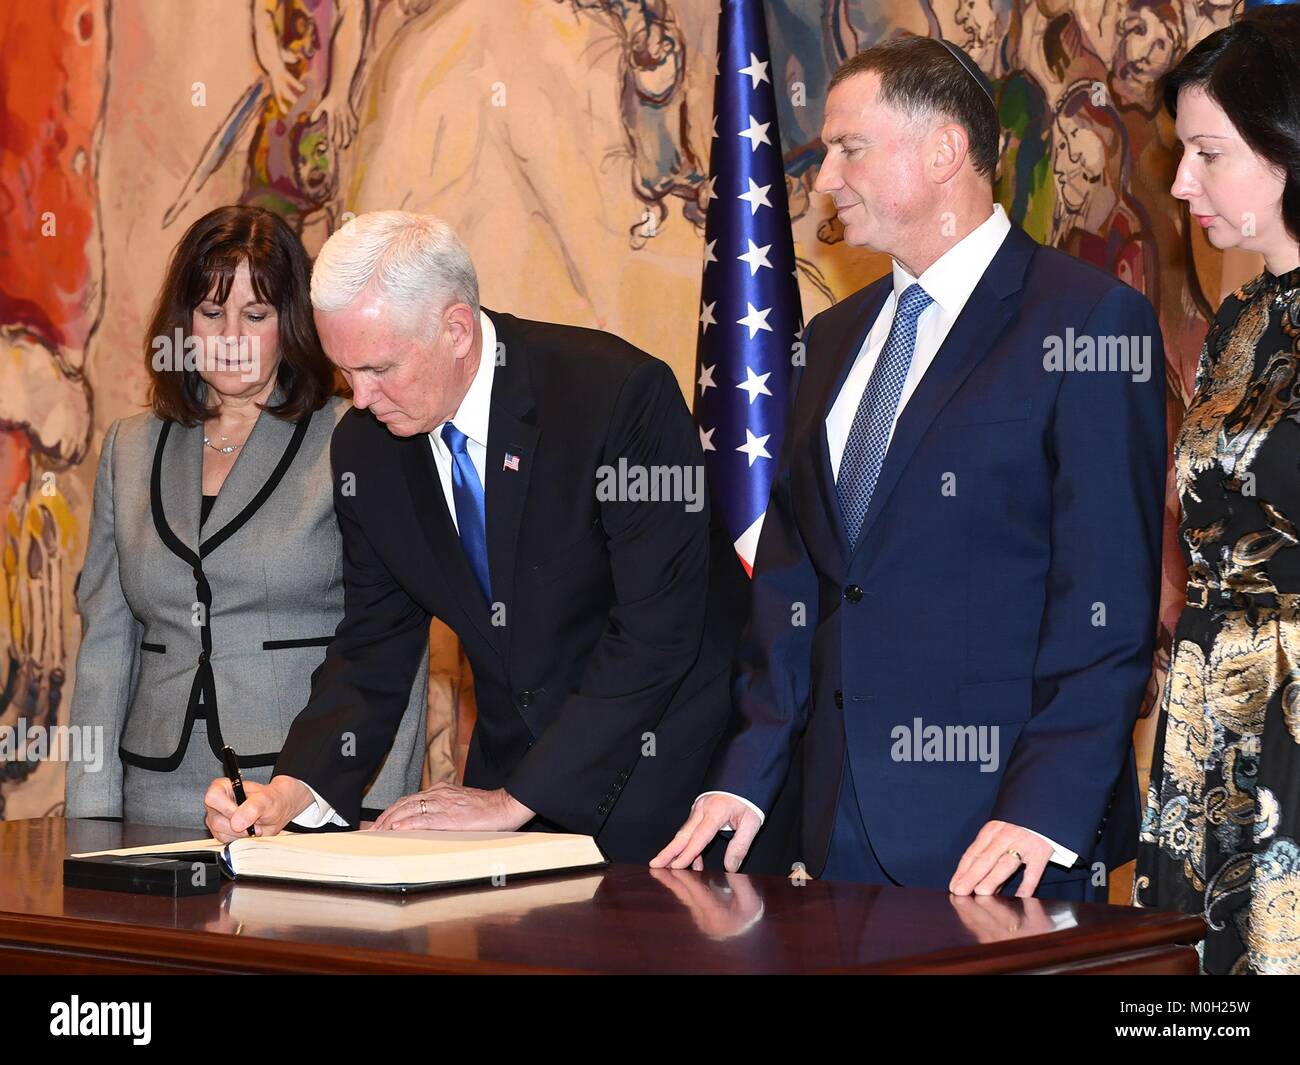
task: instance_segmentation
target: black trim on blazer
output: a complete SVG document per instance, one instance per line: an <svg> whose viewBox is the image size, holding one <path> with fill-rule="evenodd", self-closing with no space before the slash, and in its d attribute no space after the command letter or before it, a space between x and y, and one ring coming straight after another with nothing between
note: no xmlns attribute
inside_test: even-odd
<svg viewBox="0 0 1300 1065"><path fill-rule="evenodd" d="M142 641L139 648L144 651L162 654L166 654L166 646L163 644L151 643Z"/></svg>
<svg viewBox="0 0 1300 1065"><path fill-rule="evenodd" d="M242 528L265 503L283 479L301 446L311 420L310 415L297 422L292 436L274 470L252 500L230 521L206 540L201 540L197 554L178 538L167 521L162 501L161 477L165 447L174 422L164 420L155 449L150 480L150 500L153 522L162 542L176 555L192 567L198 600L204 608L200 633L202 649L197 662L178 748L171 756L151 757L135 754L119 744L119 755L126 764L159 772L173 772L179 767L187 750L196 719L202 716L206 721L209 746L219 760L225 743L220 729L214 676L211 665L212 641L211 628L212 590L203 570L201 561ZM239 764L243 769L274 765L279 752L239 756Z"/></svg>
<svg viewBox="0 0 1300 1065"><path fill-rule="evenodd" d="M333 642L334 636L327 636L311 638L272 640L264 641L262 645L263 650L285 649L315 647L326 647Z"/></svg>

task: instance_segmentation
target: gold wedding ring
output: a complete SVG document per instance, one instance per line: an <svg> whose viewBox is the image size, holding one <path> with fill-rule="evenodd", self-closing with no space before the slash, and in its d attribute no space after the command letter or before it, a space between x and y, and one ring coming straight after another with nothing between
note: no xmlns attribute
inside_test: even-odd
<svg viewBox="0 0 1300 1065"><path fill-rule="evenodd" d="M427 807L425 799L421 798L420 801L420 811L422 816L427 815Z"/></svg>
<svg viewBox="0 0 1300 1065"><path fill-rule="evenodd" d="M1017 851L1013 849L1009 849L1006 853L1014 857L1018 862L1023 863L1023 859L1021 854Z"/></svg>

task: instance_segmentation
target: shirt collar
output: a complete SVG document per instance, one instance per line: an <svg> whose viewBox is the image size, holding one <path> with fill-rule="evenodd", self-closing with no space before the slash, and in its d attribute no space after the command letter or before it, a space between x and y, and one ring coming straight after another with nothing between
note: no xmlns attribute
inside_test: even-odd
<svg viewBox="0 0 1300 1065"><path fill-rule="evenodd" d="M485 448L487 443L490 415L490 406L494 374L497 339L494 325L488 315L480 310L480 322L482 337L482 346L478 368L467 392L451 421L468 439ZM442 425L438 425L430 435L441 435Z"/></svg>
<svg viewBox="0 0 1300 1065"><path fill-rule="evenodd" d="M893 287L897 297L910 285L919 282L932 299L948 314L954 316L960 313L975 286L988 267L1010 230L1011 224L1001 204L995 203L991 216L949 249L916 279L895 260L893 264Z"/></svg>

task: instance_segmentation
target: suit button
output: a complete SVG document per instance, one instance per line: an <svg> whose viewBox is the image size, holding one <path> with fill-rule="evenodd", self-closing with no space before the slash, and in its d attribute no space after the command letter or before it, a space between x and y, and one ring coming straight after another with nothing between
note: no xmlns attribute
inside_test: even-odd
<svg viewBox="0 0 1300 1065"><path fill-rule="evenodd" d="M843 709L843 705L844 703L842 690L836 689L833 694L833 698L834 704L837 709Z"/></svg>
<svg viewBox="0 0 1300 1065"><path fill-rule="evenodd" d="M844 598L851 603L857 603L861 601L863 597L863 591L859 586L852 584L845 588L843 594Z"/></svg>
<svg viewBox="0 0 1300 1065"><path fill-rule="evenodd" d="M520 692L518 698L519 705L523 708L527 708L531 706L533 701L533 692L530 690L525 690Z"/></svg>
<svg viewBox="0 0 1300 1065"><path fill-rule="evenodd" d="M198 663L201 665L208 663L208 654L205 650L199 654L198 659Z"/></svg>

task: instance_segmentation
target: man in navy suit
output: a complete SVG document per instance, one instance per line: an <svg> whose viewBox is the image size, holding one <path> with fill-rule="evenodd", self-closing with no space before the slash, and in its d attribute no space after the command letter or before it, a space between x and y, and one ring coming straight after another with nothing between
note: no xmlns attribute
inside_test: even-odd
<svg viewBox="0 0 1300 1065"><path fill-rule="evenodd" d="M374 823L375 830L556 831L591 835L613 861L645 863L689 811L731 714L730 673L745 610L745 577L728 536L709 508L699 436L670 367L610 333L524 319L483 308L469 251L445 222L427 215L384 210L361 215L329 237L313 267L312 300L322 345L353 388L353 406L334 430L331 451L345 613L281 749L270 783L245 782L247 801L237 804L229 780L215 779L205 797L209 830L221 840L297 827L357 827L363 792L393 743L434 615L457 633L473 668L477 714L462 783L441 782L397 800Z"/></svg>
<svg viewBox="0 0 1300 1065"><path fill-rule="evenodd" d="M948 889L954 893L1105 899L1105 871L1134 857L1139 806L1131 734L1150 666L1155 631L1166 454L1163 353L1156 315L1144 296L1107 274L1032 241L992 200L1000 129L987 83L966 57L939 40L900 37L848 60L831 82L822 135L827 151L816 189L833 197L847 242L889 253L893 271L810 321L792 421L771 494L755 563L751 619L735 670L735 719L689 818L651 865L686 868L719 831L732 831L726 868L738 869L793 763L803 770L801 862L811 876Z"/></svg>

